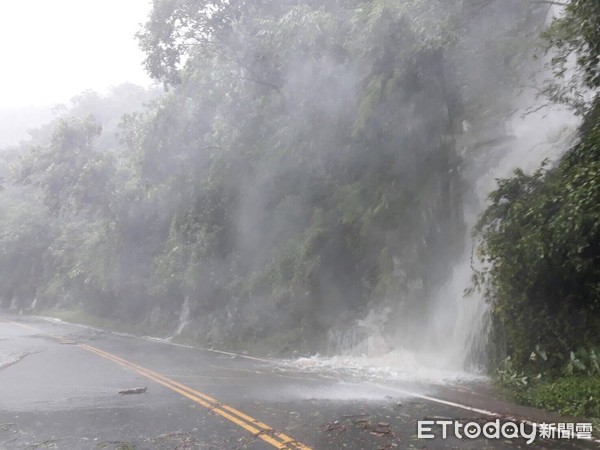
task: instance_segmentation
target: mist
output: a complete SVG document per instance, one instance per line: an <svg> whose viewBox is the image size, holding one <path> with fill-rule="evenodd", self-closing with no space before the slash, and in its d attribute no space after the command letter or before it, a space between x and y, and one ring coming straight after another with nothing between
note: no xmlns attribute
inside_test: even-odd
<svg viewBox="0 0 600 450"><path fill-rule="evenodd" d="M387 1L278 1L254 2L155 2L145 24L136 33L147 72L164 90L126 83L104 91L85 90L49 115L27 112L29 137L25 136L22 117L3 134L0 173L3 181L0 247L0 306L11 311L47 315L206 346L299 360L298 365L378 367L386 374L414 374L415 378L440 378L485 372L489 306L481 295L464 296L472 278L473 227L499 177L508 177L517 166L532 171L548 156L556 160L571 144L578 123L570 112L550 110L527 115L527 111L548 102L527 86L548 76L539 35L550 15L548 4L511 0L491 2Z"/></svg>

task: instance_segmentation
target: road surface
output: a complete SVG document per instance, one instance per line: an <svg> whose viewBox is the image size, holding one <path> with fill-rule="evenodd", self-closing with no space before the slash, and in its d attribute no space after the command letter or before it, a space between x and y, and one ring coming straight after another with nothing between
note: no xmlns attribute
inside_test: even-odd
<svg viewBox="0 0 600 450"><path fill-rule="evenodd" d="M140 337L127 336L38 317L0 314L0 449L11 449L294 449L499 448L597 448L596 442L577 439L537 439L529 446L524 438L514 439L458 438L451 430L443 440L440 428L433 428L434 439L418 437L417 421L459 420L462 424L473 422L481 425L499 419L501 424L518 419L534 422L560 423L568 420L491 399L483 385L438 386L407 382L358 379L329 372L309 371L288 362L267 360L183 346ZM148 388L140 394L119 394L134 388Z"/></svg>

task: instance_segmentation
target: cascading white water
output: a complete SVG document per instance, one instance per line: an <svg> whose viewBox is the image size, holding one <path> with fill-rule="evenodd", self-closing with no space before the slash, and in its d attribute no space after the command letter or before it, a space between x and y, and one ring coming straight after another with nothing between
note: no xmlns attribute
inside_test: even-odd
<svg viewBox="0 0 600 450"><path fill-rule="evenodd" d="M475 195L465 196L464 215L468 230L462 255L455 261L448 281L435 292L421 318L410 315L399 323L389 324L390 311L388 307L370 311L366 317L356 322L353 327L329 332L331 348L339 355L332 358L310 358L300 360L301 367L350 372L354 375L378 376L434 382L476 376L484 360L490 306L478 292L466 297L464 292L471 284L473 266L471 229L486 205L487 196L496 186L496 179L510 176L517 167L527 172L535 170L544 159L555 160L574 143L578 121L571 113L564 110L548 108L526 115L523 108L505 122L506 136L494 144L488 144L483 152L485 162L477 161L468 173L472 174L467 184ZM472 143L489 140L489 129L478 130L474 125L469 133L480 133L479 137L470 136ZM395 329L394 337L390 339L389 328Z"/></svg>
<svg viewBox="0 0 600 450"><path fill-rule="evenodd" d="M521 101L524 106L506 121L505 128L508 139L485 150L497 162L485 164L486 170L475 172L468 181L475 194L473 202L466 201L463 206L464 215L468 230L462 256L454 267L450 280L437 293L431 312L432 324L431 330L436 338L429 341L429 349L446 368L464 370L479 370L484 362L489 322L489 306L480 292L475 292L469 297L465 297L464 292L470 285L473 272L473 243L469 232L475 224L479 215L485 208L488 195L496 186L496 179L509 177L517 167L528 173L538 168L543 160L554 161L574 143L579 122L571 112L559 107L550 108L544 98L538 99L533 92L521 92ZM551 5L546 18L547 25L562 13L562 5ZM526 114L527 110L536 112Z"/></svg>
<svg viewBox="0 0 600 450"><path fill-rule="evenodd" d="M181 311L179 317L179 323L177 328L175 332L175 336L180 335L185 328L190 322L190 312L191 314L190 305L190 297L186 296L182 305Z"/></svg>
<svg viewBox="0 0 600 450"><path fill-rule="evenodd" d="M521 92L518 97L521 107L510 116L491 115L472 124L463 123L464 135L457 138L459 151L464 162L463 173L469 192L464 194L463 215L467 230L461 255L454 261L447 261L452 267L447 281L426 301L417 294L412 298L398 299L399 304L409 306L404 311L400 305L400 319L391 319L388 306L371 310L364 319L357 321L352 327L329 331L330 347L339 355L331 358L315 357L298 361L304 367L340 371L350 371L354 374L373 375L414 380L437 381L477 376L484 363L490 317L490 308L479 291L465 297L465 290L471 286L473 270L473 243L471 231L479 216L486 206L488 194L496 188L496 179L509 177L517 167L528 173L538 168L543 160L553 161L574 144L579 122L571 112L559 107L550 108L544 98L537 98L534 92ZM552 6L548 12L547 23L561 13L560 6ZM416 315L409 309L414 303L427 303L426 307Z"/></svg>
<svg viewBox="0 0 600 450"><path fill-rule="evenodd" d="M510 176L517 167L528 173L538 168L542 160L554 161L573 144L578 122L570 112L558 108L552 109L547 108L525 116L523 109L510 117L506 124L506 128L511 134L508 139L485 151L498 161L486 171L476 175L469 183L475 194L474 201L466 202L464 206L465 220L468 226L469 235L465 237L466 244L461 257L454 266L449 281L439 289L431 305L430 314L431 321L426 325L429 337L425 340L424 353L433 356L429 361L437 361L436 366L454 370L477 370L483 361L489 320L489 306L478 291L466 297L463 292L470 286L473 269L471 230L481 212L485 208L487 196L496 186L496 179Z"/></svg>

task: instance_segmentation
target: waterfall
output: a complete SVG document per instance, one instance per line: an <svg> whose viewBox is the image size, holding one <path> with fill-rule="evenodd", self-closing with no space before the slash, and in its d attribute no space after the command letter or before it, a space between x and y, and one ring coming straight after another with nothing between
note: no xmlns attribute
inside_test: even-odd
<svg viewBox="0 0 600 450"><path fill-rule="evenodd" d="M579 122L573 114L564 108L549 106L545 98L538 98L533 90L525 90L515 95L511 113L506 113L506 106L495 111L493 104L471 123L463 122L462 134L456 137L456 150L462 162L461 168L465 189L462 206L465 228L462 251L452 260L447 261L448 275L446 280L429 280L429 286L437 284L437 288L427 290L415 283L415 287L380 306L371 308L364 319L356 321L352 326L332 330L328 333L331 354L338 355L332 358L319 360L324 366L342 369L350 367L365 370L368 375L385 367L384 373L424 380L437 380L467 376L481 372L485 365L488 334L490 326L490 306L478 291L466 296L464 291L470 287L474 268L472 229L481 213L486 209L489 194L496 188L497 179L510 177L517 167L528 173L537 169L543 160L555 161L575 143ZM560 8L553 6L548 10L547 23L560 13ZM543 85L541 80L528 80L529 85ZM397 305L396 314L390 314L389 305ZM550 74L541 74L543 80Z"/></svg>
<svg viewBox="0 0 600 450"><path fill-rule="evenodd" d="M179 323L177 328L175 332L175 336L180 335L188 324L190 323L190 299L189 295L185 297L180 313L179 318Z"/></svg>
<svg viewBox="0 0 600 450"><path fill-rule="evenodd" d="M517 167L529 172L535 170L544 159L555 160L575 142L578 121L569 111L546 108L530 115L523 108L512 115L501 126L504 137L490 136L490 127L481 124L469 127L471 150L476 147L478 155L473 154L470 162L465 169L466 182L471 195L465 195L463 207L467 229L463 251L456 261L447 262L452 266L448 280L440 286L426 302L428 306L417 314L409 310L423 300L417 297L405 299L404 304L408 308L398 321L391 319L389 308L372 309L364 319L356 321L352 327L329 331L330 352L339 356L321 361L326 367L354 368L359 367L372 374L375 367L379 369L387 368L384 373L421 379L435 380L446 379L480 372L484 365L489 323L489 305L478 291L466 297L464 291L470 287L473 270L471 230L481 212L485 209L489 193L496 188L496 179L509 177Z"/></svg>
<svg viewBox="0 0 600 450"><path fill-rule="evenodd" d="M489 325L489 306L479 291L465 297L464 292L470 285L473 269L473 243L470 234L479 214L485 209L487 196L496 186L496 179L510 176L517 167L527 172L535 170L543 160L555 161L574 141L578 122L570 112L556 108L525 115L525 110L520 110L507 120L505 128L508 132L506 139L484 150L488 157L483 159L489 164L487 170L481 170L481 163L471 170L472 178L466 182L474 195L466 198L463 206L468 230L462 255L453 267L451 277L436 293L431 304L429 320L425 328L428 336L420 350L433 356L439 365L448 369L465 370L480 370L485 362L486 337Z"/></svg>
<svg viewBox="0 0 600 450"><path fill-rule="evenodd" d="M475 164L467 174L467 183L474 195L465 199L463 206L464 215L468 230L462 255L453 268L451 278L437 293L433 303L431 332L435 338L429 342L429 349L446 368L475 371L482 370L485 364L488 334L490 322L490 309L481 292L475 292L468 298L463 293L470 285L474 268L473 253L473 242L470 233L478 217L487 205L487 197L496 187L497 179L509 177L517 167L528 173L537 169L544 160L554 162L575 143L579 121L570 111L560 107L549 107L544 98L537 98L534 92L523 91L521 95L521 103L532 107L522 107L504 122L506 138L485 149L483 164ZM553 5L547 10L546 25L562 13L562 6ZM485 132L473 140L487 141Z"/></svg>

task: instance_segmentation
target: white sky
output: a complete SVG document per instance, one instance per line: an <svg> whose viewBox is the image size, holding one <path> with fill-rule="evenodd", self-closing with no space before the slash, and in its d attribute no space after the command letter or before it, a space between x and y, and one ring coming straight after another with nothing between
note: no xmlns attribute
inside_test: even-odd
<svg viewBox="0 0 600 450"><path fill-rule="evenodd" d="M150 81L141 65L144 55L138 47L134 35L146 18L150 10L150 0L0 0L0 108L13 106L48 105L64 102L89 87L103 93L107 88L126 81L149 86Z"/></svg>

